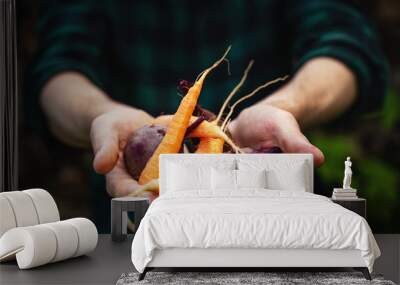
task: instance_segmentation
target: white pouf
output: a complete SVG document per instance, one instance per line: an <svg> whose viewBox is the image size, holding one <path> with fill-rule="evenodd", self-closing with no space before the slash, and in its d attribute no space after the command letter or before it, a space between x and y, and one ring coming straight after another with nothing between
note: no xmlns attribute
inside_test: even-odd
<svg viewBox="0 0 400 285"><path fill-rule="evenodd" d="M5 192L0 193L0 262L8 260L16 259L20 269L26 269L86 254L95 249L98 241L98 235L96 227L90 220L83 218L76 218L59 222L60 217L56 203L50 194L46 191L42 189L28 189L30 190Z"/></svg>
<svg viewBox="0 0 400 285"><path fill-rule="evenodd" d="M58 209L56 204L52 196L46 191L42 189L36 188L38 189L31 189L22 191L29 195L33 202L39 219L39 224L49 223L59 221L60 217Z"/></svg>

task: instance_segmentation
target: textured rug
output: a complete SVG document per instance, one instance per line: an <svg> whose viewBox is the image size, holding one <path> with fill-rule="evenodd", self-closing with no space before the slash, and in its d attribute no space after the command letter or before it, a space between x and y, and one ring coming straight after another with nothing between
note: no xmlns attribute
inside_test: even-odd
<svg viewBox="0 0 400 285"><path fill-rule="evenodd" d="M261 284L273 285L277 284L281 285L304 284L324 284L331 285L364 284L395 285L392 281L384 280L382 276L378 275L372 275L373 281L366 280L361 273L357 272L148 272L144 280L138 281L139 273L134 273L122 274L116 285L131 285L138 284L142 285L149 284L155 284L159 285L168 284L174 285L195 284L211 284L216 285L220 284L224 285Z"/></svg>

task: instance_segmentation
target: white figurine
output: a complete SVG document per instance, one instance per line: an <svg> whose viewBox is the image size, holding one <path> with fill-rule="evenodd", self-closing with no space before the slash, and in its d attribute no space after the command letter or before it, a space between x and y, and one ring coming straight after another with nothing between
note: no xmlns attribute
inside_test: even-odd
<svg viewBox="0 0 400 285"><path fill-rule="evenodd" d="M344 162L345 164L344 178L343 183L343 189L352 189L351 186L352 172L352 168L351 170L352 163L349 156L348 158L347 156L347 160Z"/></svg>

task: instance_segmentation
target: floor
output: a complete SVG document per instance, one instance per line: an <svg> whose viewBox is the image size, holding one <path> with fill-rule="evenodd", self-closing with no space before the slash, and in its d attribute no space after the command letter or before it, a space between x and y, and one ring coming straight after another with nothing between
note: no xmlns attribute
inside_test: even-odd
<svg viewBox="0 0 400 285"><path fill-rule="evenodd" d="M131 236L125 242L117 243L112 242L109 235L100 235L97 249L87 256L80 257L28 270L19 270L15 262L11 262L0 264L0 285L13 284L115 284L121 274L134 271L130 258ZM385 279L391 280L398 284L400 283L400 234L396 235L375 235L377 241L382 252L382 256L375 262L374 272L379 273L384 275Z"/></svg>
<svg viewBox="0 0 400 285"><path fill-rule="evenodd" d="M400 234L377 234L374 235L379 246L381 251L381 257L376 260L373 271L384 275L385 279L391 280L395 282L396 284L400 284Z"/></svg>

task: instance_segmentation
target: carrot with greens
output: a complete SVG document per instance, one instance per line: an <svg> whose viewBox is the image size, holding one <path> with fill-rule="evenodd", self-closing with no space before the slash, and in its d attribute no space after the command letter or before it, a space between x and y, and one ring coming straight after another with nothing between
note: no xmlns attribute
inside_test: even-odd
<svg viewBox="0 0 400 285"><path fill-rule="evenodd" d="M160 154L173 153L178 153L182 145L187 128L190 122L190 119L196 106L206 76L224 60L230 49L230 47L228 47L223 56L210 67L205 70L199 75L194 84L188 91L186 95L182 100L170 123L166 134L152 156L147 163L139 179L139 184L145 184L154 179L159 178L159 158Z"/></svg>

